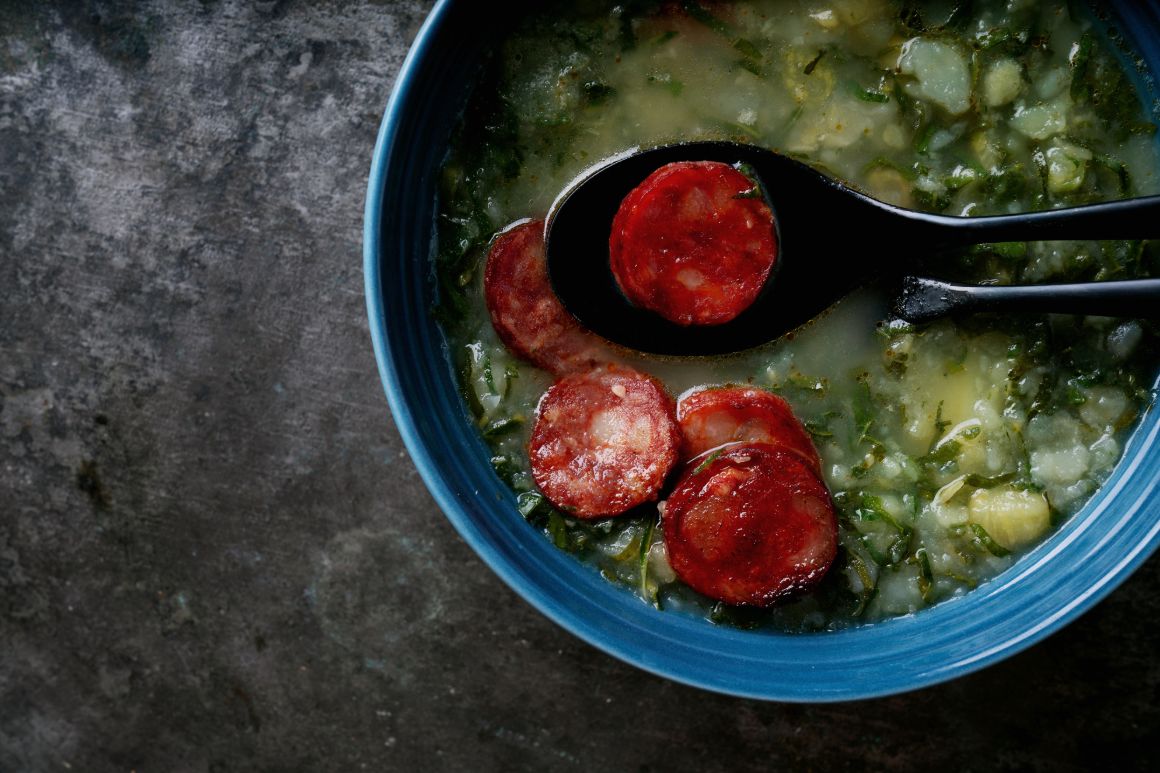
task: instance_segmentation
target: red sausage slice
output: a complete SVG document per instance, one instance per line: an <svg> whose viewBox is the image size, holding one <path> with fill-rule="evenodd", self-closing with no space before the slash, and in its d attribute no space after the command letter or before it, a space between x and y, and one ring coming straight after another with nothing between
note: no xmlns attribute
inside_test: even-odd
<svg viewBox="0 0 1160 773"><path fill-rule="evenodd" d="M611 269L621 290L631 302L680 325L713 325L728 322L750 306L759 294L775 262L777 250L772 211L760 196L754 196L755 183L731 166L717 162L678 162L659 168L623 200L614 220L609 244Z"/></svg>
<svg viewBox="0 0 1160 773"><path fill-rule="evenodd" d="M837 523L829 493L819 478L797 454L765 443L729 447L687 472L665 504L662 522L671 566L680 578L698 592L729 604L767 606L819 582L837 554Z"/></svg>
<svg viewBox="0 0 1160 773"><path fill-rule="evenodd" d="M543 235L544 221L530 221L510 228L496 236L490 249L484 275L484 295L493 326L506 346L518 356L558 376L589 369L598 363L609 362L615 359L605 341L584 328L563 306L551 288L546 266Z"/></svg>
<svg viewBox="0 0 1160 773"><path fill-rule="evenodd" d="M712 387L686 394L678 401L677 416L684 438L682 457L688 459L729 442L768 443L784 447L800 454L817 474L821 473L821 461L808 433L793 413L788 403L780 397L761 389L739 387Z"/></svg>
<svg viewBox="0 0 1160 773"><path fill-rule="evenodd" d="M585 519L619 515L644 502L656 500L664 482L678 458L680 439L672 401L661 385L651 377L629 369L612 367L562 378L550 387L539 403L529 449L533 478L546 497L561 510Z"/></svg>

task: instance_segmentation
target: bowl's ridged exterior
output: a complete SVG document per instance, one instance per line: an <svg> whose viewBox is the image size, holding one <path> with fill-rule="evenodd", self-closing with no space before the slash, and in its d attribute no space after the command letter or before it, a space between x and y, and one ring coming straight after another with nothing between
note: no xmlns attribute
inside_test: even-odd
<svg viewBox="0 0 1160 773"><path fill-rule="evenodd" d="M373 342L386 392L400 432L429 490L462 536L509 585L556 623L602 649L633 664L681 682L736 695L788 701L822 701L874 697L929 685L975 670L1027 647L1069 622L1105 596L1160 545L1160 415L1150 410L1133 436L1114 475L1084 510L1000 577L968 595L907 617L835 633L794 635L734 630L678 614L657 612L563 552L526 525L515 510L513 495L491 471L488 452L466 414L443 341L431 315L434 293L430 260L437 170L472 77L489 22L479 4L441 0L431 14L402 69L375 147L365 215L364 251L367 301ZM1160 72L1160 4L1124 1L1109 6L1115 25L1152 72ZM1140 86L1155 99L1154 83L1145 75Z"/></svg>

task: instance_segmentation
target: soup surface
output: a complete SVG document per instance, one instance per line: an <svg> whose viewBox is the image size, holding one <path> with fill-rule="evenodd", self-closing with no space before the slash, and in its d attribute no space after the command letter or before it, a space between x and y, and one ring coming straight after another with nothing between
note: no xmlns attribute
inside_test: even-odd
<svg viewBox="0 0 1160 773"><path fill-rule="evenodd" d="M655 504L606 520L580 521L554 509L534 487L526 450L536 404L552 377L507 351L491 326L482 293L482 267L492 235L518 218L542 218L559 192L587 166L626 149L688 139L729 139L760 144L803 159L880 199L909 207L970 216L1049 208L1160 192L1155 132L1124 68L1132 66L1090 17L1073 15L1072 4L1012 0L913 4L879 0L765 0L743 3L578 2L553 6L519 22L487 60L443 169L437 233L438 311L471 414L491 449L494 468L516 491L519 514L553 542L661 609L681 608L723 623L815 631L907 613L967 591L1001 571L1083 505L1119 460L1126 432L1149 405L1156 355L1156 331L1141 321L1055 316L983 316L916 327L886 317L886 299L874 287L859 292L792 336L726 359L662 359L624 353L623 362L659 378L675 396L700 385L734 383L769 389L789 401L812 435L839 517L839 556L818 589L766 611L729 607L702 597L678 581L669 564ZM931 257L927 269L941 278L998 284L1112 279L1154 275L1159 257L1145 241L1000 243ZM890 235L867 234L864 256L814 256L818 260L870 260L890 250Z"/></svg>

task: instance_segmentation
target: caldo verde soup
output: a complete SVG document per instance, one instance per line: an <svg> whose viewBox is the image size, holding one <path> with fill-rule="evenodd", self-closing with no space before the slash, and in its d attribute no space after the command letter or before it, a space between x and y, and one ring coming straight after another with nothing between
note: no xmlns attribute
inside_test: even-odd
<svg viewBox="0 0 1160 773"><path fill-rule="evenodd" d="M576 3L552 8L522 20L487 61L443 169L437 240L438 311L472 416L491 449L494 469L516 491L519 514L555 544L661 609L683 609L721 622L813 631L904 614L971 590L1046 537L1095 492L1119 460L1126 431L1150 405L1157 336L1141 321L1061 316L982 316L915 327L888 317L882 291L861 290L797 334L732 357L681 360L620 353L623 364L654 377L674 396L704 385L735 384L766 390L786 399L811 436L838 521L838 553L820 585L765 610L729 605L701 596L680 581L672 570L655 502L615 518L581 519L553 507L532 481L527 453L537 402L554 379L509 351L494 331L483 296L483 266L492 236L520 218L542 218L561 189L591 164L630 148L691 139L727 139L758 144L794 155L886 202L967 217L1057 207L1158 192L1155 131L1118 59L1091 19L1066 4L1013 1L905 4L884 0L770 1L742 3ZM1116 279L1152 275L1158 258L1147 242L1105 241L996 244L932 257L927 269L942 278L997 284ZM890 251L890 234L867 233L864 261ZM819 216L818 228L842 227Z"/></svg>

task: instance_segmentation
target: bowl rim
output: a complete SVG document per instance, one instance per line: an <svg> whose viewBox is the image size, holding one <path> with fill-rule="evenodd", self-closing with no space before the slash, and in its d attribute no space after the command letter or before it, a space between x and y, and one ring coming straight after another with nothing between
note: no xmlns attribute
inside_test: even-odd
<svg viewBox="0 0 1160 773"><path fill-rule="evenodd" d="M807 685L771 690L768 686L717 677L711 670L694 673L680 667L679 656L667 660L636 648L636 635L653 633L625 620L611 621L628 629L624 633L594 623L529 582L487 536L473 524L468 509L444 476L408 402L399 371L400 365L388 341L387 311L382 292L382 231L384 195L400 145L401 120L418 87L420 65L437 48L433 43L457 4L454 0L438 0L419 31L401 67L378 132L369 175L364 215L363 256L366 301L370 332L380 376L398 431L421 477L439 507L465 541L508 586L550 620L582 640L631 665L682 684L738 697L789 702L828 702L876 698L931 686L970 673L1024 650L1066 625L1107 596L1160 546L1160 519L1147 528L1129 522L1140 509L1160 511L1160 488L1156 474L1145 482L1151 486L1110 523L1101 524L1107 536L1093 535L1094 521L1107 514L1111 501L1131 481L1131 474L1147 461L1147 451L1160 451L1160 419L1153 410L1146 411L1126 445L1114 472L1089 503L1046 540L999 575L964 596L944 601L915 614L832 632L799 635L740 631L709 626L702 620L671 621L664 627L699 637L704 629L712 631L711 639L728 642L753 641L753 637L775 638L790 654L788 662L807 651L801 643L842 637L864 639L871 644L887 639L924 635L942 619L992 597L1028 595L1028 583L1037 571L1071 545L1081 541L1097 549L1130 532L1135 539L1129 551L1067 603L1050 605L1032 624L998 637L990 646L937 668L917 670L898 683L886 679L827 692L811 691ZM996 616L991 608L988 625L1020 620L1027 615ZM550 545L550 549L578 567L581 562ZM809 672L822 665L796 661L799 668ZM671 636L666 643L678 646Z"/></svg>

